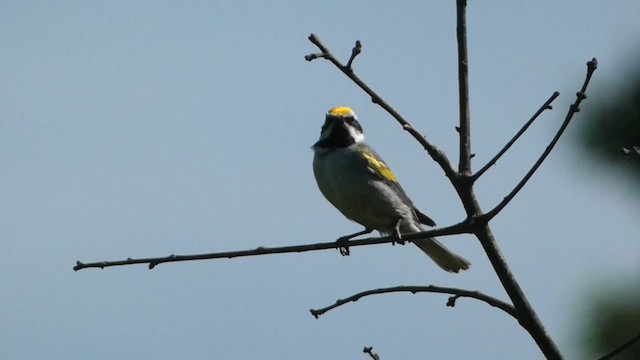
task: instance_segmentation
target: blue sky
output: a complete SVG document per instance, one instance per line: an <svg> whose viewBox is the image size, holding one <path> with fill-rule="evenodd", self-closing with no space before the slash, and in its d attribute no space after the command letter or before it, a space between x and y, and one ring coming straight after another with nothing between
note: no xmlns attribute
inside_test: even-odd
<svg viewBox="0 0 640 360"><path fill-rule="evenodd" d="M468 236L445 238L446 244L473 263L469 272L455 276L442 272L414 247L384 246L355 249L351 257L340 257L337 251L163 265L151 271L142 266L72 272L75 260L91 261L208 252L328 241L361 228L346 220L323 199L312 178L310 146L316 141L327 108L347 104L356 110L370 143L384 156L415 203L441 225L457 223L465 214L442 172L401 128L326 61L305 62L304 55L318 51L306 38L315 32L336 55L346 60L356 39L363 41L363 54L355 61L354 70L454 161L457 157L457 84L454 2L318 2L296 1L175 2L165 1L55 2L5 1L0 6L0 144L0 275L0 347L6 359L111 359L115 358L200 359L363 359L362 347L373 346L383 359L415 358L454 359L540 359L540 351L517 323L500 312L476 301L460 300L454 310L445 306L446 296L397 294L368 298L315 319L307 312L359 291L386 286L432 284L473 289L507 299L476 240ZM474 167L478 170L556 89L562 92L553 112L545 114L523 140L478 183L477 194L484 209L496 204L526 171L555 132L583 79L586 61L596 56L600 64L582 111L554 153L516 199L494 221L493 230L518 279L559 347L571 358L580 356L575 340L588 297L612 279L627 280L640 269L638 191L621 172L598 166L574 144L583 114L608 98L638 60L640 3L634 0L609 2L560 0L534 2L470 1L468 13Z"/></svg>

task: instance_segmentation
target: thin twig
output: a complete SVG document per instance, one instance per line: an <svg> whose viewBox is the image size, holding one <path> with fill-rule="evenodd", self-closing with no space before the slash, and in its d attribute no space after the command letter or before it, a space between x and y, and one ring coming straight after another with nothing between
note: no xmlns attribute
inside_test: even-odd
<svg viewBox="0 0 640 360"><path fill-rule="evenodd" d="M380 360L380 359L379 355L373 352L373 347L364 347L363 352L363 353L367 353L373 360Z"/></svg>
<svg viewBox="0 0 640 360"><path fill-rule="evenodd" d="M618 347L613 350L597 360L607 360L611 359L640 340L640 333L633 338L626 342L622 344Z"/></svg>
<svg viewBox="0 0 640 360"><path fill-rule="evenodd" d="M524 186L537 170L550 153L562 135L576 113L580 111L579 107L581 103L586 97L585 93L591 78L597 67L597 61L595 57L591 61L587 62L587 73L583 84L580 91L576 95L576 101L570 107L564 121L558 130L556 134L539 158L528 172L509 194L494 208L482 216L484 221L489 221L499 213L517 194Z"/></svg>
<svg viewBox="0 0 640 360"><path fill-rule="evenodd" d="M352 64L356 56L361 53L362 48L362 44L360 40L357 40L353 49L352 48L352 53L347 63L346 67L347 69L351 69L352 68Z"/></svg>
<svg viewBox="0 0 640 360"><path fill-rule="evenodd" d="M433 159L440 165L446 176L453 180L456 176L456 173L445 154L433 144L432 144L419 132L401 115L390 105L356 75L351 68L349 62L348 66L343 65L339 60L335 58L328 48L324 46L320 40L315 34L311 34L308 39L320 49L321 53L317 54L312 54L305 56L306 60L311 61L318 58L323 58L330 61L357 85L371 97L372 102L379 105L393 117L396 121L402 125L403 129L410 133L423 147ZM356 46L354 49L358 47L356 42ZM352 51L352 58L354 56Z"/></svg>
<svg viewBox="0 0 640 360"><path fill-rule="evenodd" d="M346 243L342 242L330 242L269 248L265 247L259 247L255 249L234 251L187 255L171 255L163 257L145 258L129 258L125 260L96 262L92 263L85 263L78 261L73 268L76 271L88 268L98 268L103 269L107 267L121 266L139 264L149 264L149 270L160 264L172 262L188 261L255 256L273 254L296 253L348 247L346 248L379 244L397 243L398 239L394 236L370 238L351 240ZM436 236L442 236L466 233L470 233L471 231L468 221L464 221L458 224L446 227L413 234L406 234L402 236L402 240L410 242L420 239Z"/></svg>
<svg viewBox="0 0 640 360"><path fill-rule="evenodd" d="M422 292L448 294L455 296L450 297L446 305L454 308L456 299L462 297L474 298L502 310L517 320L517 313L515 309L512 305L493 297L484 294L478 291L472 291L463 289L437 286L433 285L428 286L399 286L386 288L382 288L364 291L353 295L343 299L339 299L332 305L319 309L311 309L310 311L313 316L317 318L329 311L350 302L355 302L364 297L378 294L382 294L398 292L409 292L413 294Z"/></svg>
<svg viewBox="0 0 640 360"><path fill-rule="evenodd" d="M475 181L483 175L491 166L495 165L500 158L518 139L530 126L545 110L551 110L552 108L551 103L561 94L556 90L551 96L536 112L523 126L514 136L493 158L482 168L476 173L472 177L473 181Z"/></svg>

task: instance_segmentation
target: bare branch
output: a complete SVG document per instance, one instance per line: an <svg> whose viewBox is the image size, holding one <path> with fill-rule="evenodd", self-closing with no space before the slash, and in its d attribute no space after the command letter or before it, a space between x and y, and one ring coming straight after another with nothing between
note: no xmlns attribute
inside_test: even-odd
<svg viewBox="0 0 640 360"><path fill-rule="evenodd" d="M607 360L611 359L634 344L639 341L640 341L640 333L633 338L626 342L622 344L618 347L602 357L597 360Z"/></svg>
<svg viewBox="0 0 640 360"><path fill-rule="evenodd" d="M462 297L474 298L502 310L517 320L517 312L513 306L501 300L484 294L478 291L472 291L463 289L444 287L431 285L427 286L399 286L386 288L382 288L364 291L353 295L344 299L338 299L334 304L317 310L311 309L310 311L313 316L317 318L329 311L350 302L355 302L364 297L378 294L382 294L398 292L408 292L415 294L420 292L437 293L455 295L448 299L446 306L454 307L456 299Z"/></svg>
<svg viewBox="0 0 640 360"><path fill-rule="evenodd" d="M459 127L457 128L459 135L459 147L460 151L458 172L466 176L471 175L471 133L470 129L471 123L470 118L469 95L468 60L467 45L466 14L467 0L457 0L457 22L458 66L459 110Z"/></svg>
<svg viewBox="0 0 640 360"><path fill-rule="evenodd" d="M551 152L576 113L580 111L579 105L586 97L585 93L588 85L593 74L597 68L597 61L595 57L591 61L587 62L587 73L583 84L580 91L576 95L576 101L570 107L563 123L558 130L556 134L539 158L528 172L516 186L495 208L483 215L484 221L489 221L499 213L517 194L524 186Z"/></svg>
<svg viewBox="0 0 640 360"><path fill-rule="evenodd" d="M367 353L373 360L380 360L380 359L379 355L373 352L373 347L365 347L364 346L363 353Z"/></svg>
<svg viewBox="0 0 640 360"><path fill-rule="evenodd" d="M150 270L156 266L163 263L228 258L266 255L271 254L296 253L341 248L345 248L371 245L392 243L397 243L398 239L394 236L371 238L352 240L345 242L337 241L330 242L269 248L265 247L258 247L257 249L234 251L187 255L171 255L163 257L145 258L128 258L125 260L96 262L92 263L85 263L78 261L73 268L76 271L88 268L98 268L102 269L109 267L142 264L148 264ZM406 241L411 242L417 240L435 236L442 236L466 233L471 233L470 222L466 220L458 224L447 227L411 234L406 234L402 236L402 241Z"/></svg>
<svg viewBox="0 0 640 360"><path fill-rule="evenodd" d="M536 112L523 126L514 136L493 158L482 168L476 173L472 177L474 182L485 173L491 166L495 165L497 161L517 140L530 126L545 110L551 110L552 108L551 103L561 94L556 90L551 96Z"/></svg>
<svg viewBox="0 0 640 360"><path fill-rule="evenodd" d="M432 144L391 106L354 73L351 67L352 59L360 52L355 50L358 49L358 41L352 53L351 58L347 66L343 65L340 61L336 59L315 34L311 34L308 39L320 49L321 53L308 55L304 57L309 61L319 58L323 58L330 61L334 65L371 97L372 102L379 105L388 113L408 132L419 142L428 153L440 166L448 178L453 179L456 177L456 173L445 154L442 151Z"/></svg>

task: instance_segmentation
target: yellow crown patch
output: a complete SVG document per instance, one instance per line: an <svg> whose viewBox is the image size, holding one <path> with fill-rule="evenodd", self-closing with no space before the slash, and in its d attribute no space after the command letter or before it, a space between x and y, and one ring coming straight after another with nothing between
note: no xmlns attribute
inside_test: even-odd
<svg viewBox="0 0 640 360"><path fill-rule="evenodd" d="M348 107L340 106L342 107L335 107L329 110L328 113L329 116L337 117L341 117L354 116L354 113L352 109Z"/></svg>

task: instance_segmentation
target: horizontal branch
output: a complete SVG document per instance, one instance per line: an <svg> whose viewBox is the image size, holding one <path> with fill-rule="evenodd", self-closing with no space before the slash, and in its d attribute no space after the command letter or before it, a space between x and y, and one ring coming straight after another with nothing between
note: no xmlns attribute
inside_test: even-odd
<svg viewBox="0 0 640 360"><path fill-rule="evenodd" d="M360 41L357 41L347 65L343 65L329 50L320 40L315 34L311 34L308 39L322 52L318 54L310 54L304 57L306 60L311 61L315 59L322 58L328 60L344 73L350 79L371 97L372 102L379 105L388 113L408 132L419 142L432 158L435 161L440 165L446 176L453 180L456 176L456 172L451 165L446 155L442 151L432 144L419 132L399 113L352 71L352 64L355 57L361 52L362 46Z"/></svg>
<svg viewBox="0 0 640 360"><path fill-rule="evenodd" d="M476 173L472 177L473 181L475 181L485 173L491 166L495 165L500 158L518 139L530 126L545 110L551 110L552 108L551 103L561 94L556 90L551 96L538 110L522 127L514 136L493 158L482 168Z"/></svg>
<svg viewBox="0 0 640 360"><path fill-rule="evenodd" d="M81 270L87 268L98 268L103 269L109 267L142 264L148 264L150 270L161 263L229 258L265 255L272 254L295 253L333 249L345 248L390 243L397 243L398 239L394 236L386 236L388 237L370 238L352 240L346 242L330 242L269 248L265 247L259 247L255 249L235 251L187 255L171 255L163 257L143 258L128 258L124 260L112 261L106 261L90 263L77 262L73 269L75 271ZM447 227L411 234L406 234L402 236L402 240L410 242L428 237L452 235L472 232L468 221L464 221L458 224Z"/></svg>
<svg viewBox="0 0 640 360"><path fill-rule="evenodd" d="M463 297L473 298L481 301L498 308L518 320L516 309L512 305L493 297L484 294L478 291L474 291L456 288L443 287L432 285L427 286L400 286L370 290L361 292L344 299L338 299L335 304L317 310L311 309L310 311L313 316L317 318L329 311L350 302L355 302L364 297L373 295L400 292L409 292L413 294L421 292L436 293L454 295L448 298L446 305L454 308L457 299Z"/></svg>
<svg viewBox="0 0 640 360"><path fill-rule="evenodd" d="M537 170L553 149L571 121L576 113L580 111L580 105L583 100L586 99L586 90L593 74L597 68L597 61L595 57L591 61L587 62L587 73L583 84L580 90L576 94L576 100L570 107L562 124L554 137L535 163L527 173L508 195L504 197L500 203L490 211L483 215L483 221L489 221L497 215L517 194L524 186Z"/></svg>

